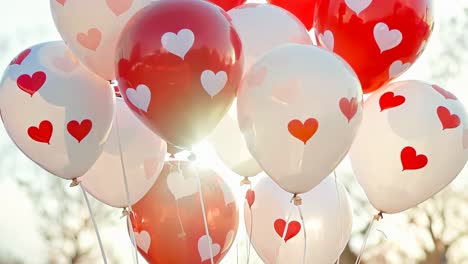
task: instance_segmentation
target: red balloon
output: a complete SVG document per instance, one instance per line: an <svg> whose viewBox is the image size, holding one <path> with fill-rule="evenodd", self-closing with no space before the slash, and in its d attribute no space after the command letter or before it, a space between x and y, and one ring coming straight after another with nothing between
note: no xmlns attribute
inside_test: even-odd
<svg viewBox="0 0 468 264"><path fill-rule="evenodd" d="M319 0L267 0L268 3L275 5L287 10L293 14L303 23L307 30L310 30L313 26L315 14L316 5Z"/></svg>
<svg viewBox="0 0 468 264"><path fill-rule="evenodd" d="M370 93L397 77L409 68L423 51L433 28L433 11L432 0L322 0L317 8L316 31L317 42L322 46L334 51L348 62L357 74L361 82L364 93Z"/></svg>
<svg viewBox="0 0 468 264"><path fill-rule="evenodd" d="M161 174L153 186L145 196L133 206L132 222L136 237L138 249L142 256L151 264L184 263L210 263L209 239L206 235L196 179L197 172L201 180L203 197L215 263L219 263L228 251L234 241L238 226L238 210L231 191L221 177L217 175L211 170L196 168L188 161L172 161L166 163Z"/></svg>
<svg viewBox="0 0 468 264"><path fill-rule="evenodd" d="M123 31L117 47L117 77L122 95L129 106L146 125L168 142L180 147L187 147L199 141L213 130L228 110L235 97L242 76L241 43L239 37L229 20L229 16L219 7L211 3L199 0L162 0L154 2L134 16Z"/></svg>
<svg viewBox="0 0 468 264"><path fill-rule="evenodd" d="M245 3L247 1L245 0L208 0L211 2L219 6L225 10L226 12L233 8L234 8Z"/></svg>

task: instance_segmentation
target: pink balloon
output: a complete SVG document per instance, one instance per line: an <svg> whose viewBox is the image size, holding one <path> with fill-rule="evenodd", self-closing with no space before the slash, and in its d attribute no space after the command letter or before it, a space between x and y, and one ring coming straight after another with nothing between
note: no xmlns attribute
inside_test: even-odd
<svg viewBox="0 0 468 264"><path fill-rule="evenodd" d="M117 42L123 28L131 17L149 3L152 0L102 0L98 1L94 0L50 0L50 4L51 10L55 24L60 34L67 44L80 60L89 68L98 75L107 80L115 80L114 58Z"/></svg>
<svg viewBox="0 0 468 264"><path fill-rule="evenodd" d="M100 157L87 173L79 179L87 191L97 199L104 203L117 208L123 208L128 206L128 202L126 194L122 170L121 155L123 156L130 199L132 205L142 198L151 187L158 177L163 167L166 154L166 143L158 136L146 127L131 111L125 103L122 98L117 98L116 108L117 112L113 125L109 138ZM119 134L122 148L122 153L119 152L117 129Z"/></svg>

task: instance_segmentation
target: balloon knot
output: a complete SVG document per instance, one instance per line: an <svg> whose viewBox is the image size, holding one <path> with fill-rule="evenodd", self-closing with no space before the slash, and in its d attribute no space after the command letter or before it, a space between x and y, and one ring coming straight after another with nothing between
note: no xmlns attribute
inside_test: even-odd
<svg viewBox="0 0 468 264"><path fill-rule="evenodd" d="M375 215L374 219L377 221L381 220L382 218L383 220L383 213L381 210L379 213Z"/></svg>
<svg viewBox="0 0 468 264"><path fill-rule="evenodd" d="M127 209L128 208L123 208L121 218L120 216L121 219L129 215L129 213Z"/></svg>
<svg viewBox="0 0 468 264"><path fill-rule="evenodd" d="M247 178L249 177L244 177L244 178L242 181L241 179L240 186L246 185L250 185L251 183L251 181Z"/></svg>
<svg viewBox="0 0 468 264"><path fill-rule="evenodd" d="M298 206L302 205L302 199L299 195L298 197L298 194L294 194L291 200L292 201L294 202L294 205Z"/></svg>
<svg viewBox="0 0 468 264"><path fill-rule="evenodd" d="M69 186L71 187L75 187L79 185L80 184L78 180L76 179L78 178L74 178L73 180L72 178L72 181Z"/></svg>

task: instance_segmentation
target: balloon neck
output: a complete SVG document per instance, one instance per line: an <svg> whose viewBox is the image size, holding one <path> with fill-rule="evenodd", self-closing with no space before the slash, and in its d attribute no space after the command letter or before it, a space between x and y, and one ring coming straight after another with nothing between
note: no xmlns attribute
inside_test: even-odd
<svg viewBox="0 0 468 264"><path fill-rule="evenodd" d="M294 194L292 198L292 202L293 201L295 206L299 206L302 205L302 199L299 195L298 197L298 194Z"/></svg>
<svg viewBox="0 0 468 264"><path fill-rule="evenodd" d="M123 208L122 212L121 219L128 216L129 214L128 210L126 209L128 208Z"/></svg>
<svg viewBox="0 0 468 264"><path fill-rule="evenodd" d="M73 180L72 178L72 181L69 186L71 187L75 187L79 185L80 184L78 180L76 179L78 178L74 178Z"/></svg>
<svg viewBox="0 0 468 264"><path fill-rule="evenodd" d="M379 213L375 215L374 219L377 221L381 220L382 218L383 220L383 213L381 210Z"/></svg>
<svg viewBox="0 0 468 264"><path fill-rule="evenodd" d="M251 181L247 178L249 177L244 177L240 182L240 186L249 185L251 185Z"/></svg>

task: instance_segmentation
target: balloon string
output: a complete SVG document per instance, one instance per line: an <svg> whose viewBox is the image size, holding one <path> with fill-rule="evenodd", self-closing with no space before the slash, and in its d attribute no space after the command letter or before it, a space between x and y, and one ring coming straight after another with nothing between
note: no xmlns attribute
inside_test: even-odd
<svg viewBox="0 0 468 264"><path fill-rule="evenodd" d="M337 193L339 209L339 219L342 219L341 214L341 199L339 190L338 185L337 175L335 169L333 172L334 174L336 191ZM339 244L340 246L343 240L343 232L342 221L339 222L340 236L339 240ZM340 264L340 261L341 253L339 257L338 255L338 258L336 262L336 264Z"/></svg>
<svg viewBox="0 0 468 264"><path fill-rule="evenodd" d="M374 223L382 218L382 212L380 212L374 216L371 221L365 235L363 244L361 248L360 252L355 262L355 264L360 264L362 256L365 250L367 242L369 238L370 232L372 228Z"/></svg>
<svg viewBox="0 0 468 264"><path fill-rule="evenodd" d="M186 235L183 224L181 219L179 206L178 199L175 200L176 204L176 207L178 220L182 233L181 232L180 236L185 237ZM178 171L181 175L183 175L183 173L180 167L180 161L178 161L178 167L177 165ZM171 166L171 172L172 170L172 164Z"/></svg>
<svg viewBox="0 0 468 264"><path fill-rule="evenodd" d="M104 249L99 231L95 219L87 194L83 186L80 183L80 185L82 192L84 198L92 221L100 249L104 264L107 264L107 260Z"/></svg>
<svg viewBox="0 0 468 264"><path fill-rule="evenodd" d="M303 257L303 264L305 264L307 263L306 258L307 260L307 239L306 232L305 223L302 211L300 205L297 205L297 209L298 209L301 221L302 226L303 228L304 240Z"/></svg>
<svg viewBox="0 0 468 264"><path fill-rule="evenodd" d="M136 237L135 232L133 228L132 220L130 216L133 213L131 203L129 190L126 172L126 169L123 154L121 140L120 135L120 131L118 119L118 111L116 111L115 125L118 144L119 153L124 183L125 189L129 212L128 219L129 224L130 222L130 234L132 242L134 246L135 263L137 264L139 263L138 256L138 246L136 242Z"/></svg>
<svg viewBox="0 0 468 264"><path fill-rule="evenodd" d="M209 249L210 255L211 264L214 264L214 259L212 245L212 240L209 234L207 219L204 202L202 190L201 180L200 179L197 168L195 168L196 178L197 176L198 188L199 198L200 200L203 217L205 231L206 235L208 238L207 242L208 242Z"/></svg>
<svg viewBox="0 0 468 264"><path fill-rule="evenodd" d="M249 238L247 252L247 259L246 264L249 264L250 256L250 252L252 243L253 225L253 212L250 207L250 227L251 227L249 231ZM249 190L251 190L251 184L249 184ZM245 202L244 205L245 207Z"/></svg>
<svg viewBox="0 0 468 264"><path fill-rule="evenodd" d="M279 259L280 251L283 244L285 244L285 242L284 240L287 233L288 226L291 215L294 208L295 207L291 207L288 213L287 219L286 220L285 227L283 231L281 243L278 249L276 256L276 261L274 262L278 263Z"/></svg>
<svg viewBox="0 0 468 264"><path fill-rule="evenodd" d="M236 244L236 263L239 264L239 239Z"/></svg>

